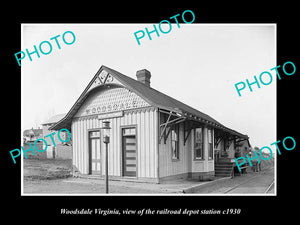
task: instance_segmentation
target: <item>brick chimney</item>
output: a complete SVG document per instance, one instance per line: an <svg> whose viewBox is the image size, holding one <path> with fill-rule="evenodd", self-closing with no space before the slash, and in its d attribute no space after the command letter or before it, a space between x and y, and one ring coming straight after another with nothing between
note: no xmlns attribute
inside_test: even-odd
<svg viewBox="0 0 300 225"><path fill-rule="evenodd" d="M136 72L137 79L138 81L143 83L147 86L150 87L150 82L151 74L148 70L144 69L142 70L140 70Z"/></svg>

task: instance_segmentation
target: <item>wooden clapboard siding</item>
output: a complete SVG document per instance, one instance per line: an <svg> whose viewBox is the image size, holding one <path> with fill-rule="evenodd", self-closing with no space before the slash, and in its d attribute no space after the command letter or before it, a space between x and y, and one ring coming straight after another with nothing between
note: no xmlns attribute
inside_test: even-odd
<svg viewBox="0 0 300 225"><path fill-rule="evenodd" d="M144 145L145 151L141 151L144 152L145 156L144 158L146 159L145 162L145 170L143 170L145 173L145 177L150 177L150 173L149 173L151 169L150 160L150 148L151 142L147 141L144 141ZM148 140L150 139L150 135L149 133L150 127L149 123L150 119L149 112L145 112L145 119L144 124L145 124L144 128L145 136Z"/></svg>
<svg viewBox="0 0 300 225"><path fill-rule="evenodd" d="M183 128L184 130L183 124L180 124L179 129L179 160L172 160L171 153L171 135L169 135L167 139L165 145L163 139L159 145L159 178L181 174L201 172L207 172L214 171L214 159L208 159L208 146L207 127L203 127L204 139L203 137L204 145L204 160L194 160L194 148L193 150L194 142L194 131L193 129L184 146L183 137Z"/></svg>
<svg viewBox="0 0 300 225"><path fill-rule="evenodd" d="M78 151L74 151L74 149L78 149L78 139L74 139L74 135L76 135L77 137L78 129L77 131L78 128L74 122L72 125L72 130L71 128L72 132L72 163L74 166L78 165Z"/></svg>
<svg viewBox="0 0 300 225"><path fill-rule="evenodd" d="M142 125L141 127L140 125L136 127L137 141L137 147L138 151L137 158L137 172L138 176L141 176L141 165L144 164L144 160L140 157L143 155L139 152L141 152L142 144L140 141L144 135L144 133L142 131ZM141 124L141 113L137 113L136 118L136 122L137 124Z"/></svg>
<svg viewBox="0 0 300 225"><path fill-rule="evenodd" d="M214 160L209 160L208 162L208 166L207 171L214 171Z"/></svg>
<svg viewBox="0 0 300 225"><path fill-rule="evenodd" d="M110 134L109 155L109 175L118 176L122 176L122 128L131 126L136 127L137 155L137 177L153 178L157 178L157 133L157 109L150 107L149 108L133 110L134 111L125 112L123 117L118 117L109 119L111 128ZM97 116L91 116L89 117L74 118L72 122L72 134L74 142L73 145L73 163L79 170L83 174L88 174L89 170L88 131L101 128L102 124L102 120L98 120ZM101 156L102 162L101 166L102 176L105 172L105 166L104 162L105 156L105 145L103 142L101 136ZM100 130L101 135L102 137L102 132Z"/></svg>
<svg viewBox="0 0 300 225"><path fill-rule="evenodd" d="M171 135L169 135L167 139L165 145L163 139L159 145L159 177L163 177L186 173L190 172L188 170L190 166L189 164L191 161L189 158L189 153L187 152L191 150L190 140L190 136L187 141L185 145L184 146L183 129L183 124L179 124L179 160L172 160L171 149Z"/></svg>

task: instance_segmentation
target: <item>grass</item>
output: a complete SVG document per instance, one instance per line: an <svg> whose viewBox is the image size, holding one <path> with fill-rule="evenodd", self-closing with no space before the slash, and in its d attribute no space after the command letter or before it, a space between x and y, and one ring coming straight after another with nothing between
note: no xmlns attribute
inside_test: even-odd
<svg viewBox="0 0 300 225"><path fill-rule="evenodd" d="M55 179L66 178L71 176L72 166L72 160L70 159L66 160L60 159L24 159L23 170L24 179L30 179L28 180L37 179L41 180L46 179Z"/></svg>

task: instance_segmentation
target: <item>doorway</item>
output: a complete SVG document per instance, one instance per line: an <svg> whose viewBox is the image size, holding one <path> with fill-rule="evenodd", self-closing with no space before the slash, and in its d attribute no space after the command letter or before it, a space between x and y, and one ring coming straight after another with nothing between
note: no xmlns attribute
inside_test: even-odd
<svg viewBox="0 0 300 225"><path fill-rule="evenodd" d="M122 170L123 176L136 177L137 173L136 170L138 169L136 168L137 162L137 152L136 133L136 129L135 127L131 127L129 128L123 128L122 131L122 157L123 165Z"/></svg>
<svg viewBox="0 0 300 225"><path fill-rule="evenodd" d="M89 134L89 174L101 174L101 148L100 135L100 131L98 130L96 131L90 131Z"/></svg>

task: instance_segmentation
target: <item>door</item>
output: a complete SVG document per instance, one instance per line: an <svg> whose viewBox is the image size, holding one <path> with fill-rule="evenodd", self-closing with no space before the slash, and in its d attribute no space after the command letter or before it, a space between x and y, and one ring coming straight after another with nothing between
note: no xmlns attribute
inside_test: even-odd
<svg viewBox="0 0 300 225"><path fill-rule="evenodd" d="M89 173L92 174L101 174L101 152L100 131L90 131L89 134Z"/></svg>
<svg viewBox="0 0 300 225"><path fill-rule="evenodd" d="M123 136L122 138L123 142L122 147L123 145L122 153L123 151L123 176L125 176L136 177L137 173L136 174L137 156L137 146L136 141L135 128L124 128L123 131Z"/></svg>

